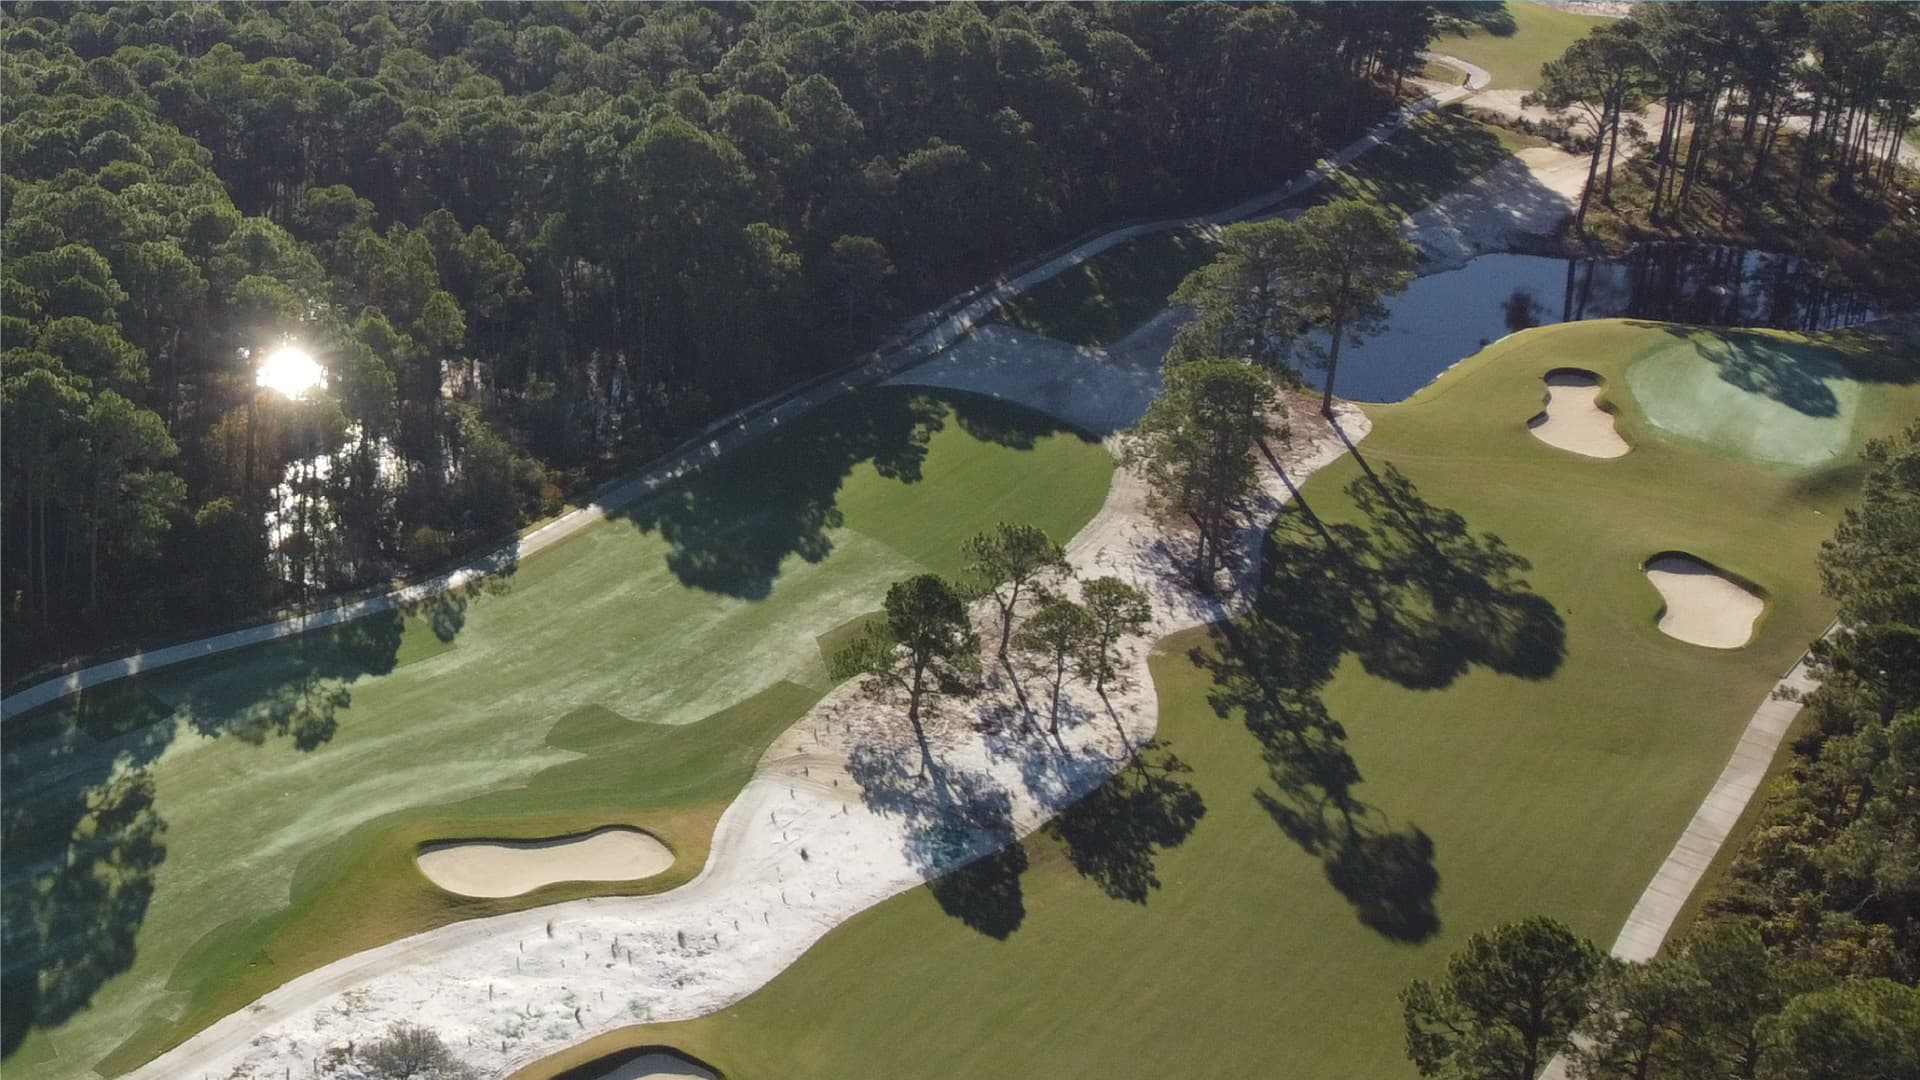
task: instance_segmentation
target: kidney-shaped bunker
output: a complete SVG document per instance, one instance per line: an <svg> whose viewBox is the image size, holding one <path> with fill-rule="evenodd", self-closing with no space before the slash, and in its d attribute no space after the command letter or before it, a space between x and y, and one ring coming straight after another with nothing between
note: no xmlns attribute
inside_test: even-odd
<svg viewBox="0 0 1920 1080"><path fill-rule="evenodd" d="M1682 552L1665 552L1646 561L1644 571L1665 602L1658 622L1659 629L1674 638L1701 646L1727 649L1743 646L1751 639L1753 627L1765 604L1759 595L1704 561Z"/></svg>
<svg viewBox="0 0 1920 1080"><path fill-rule="evenodd" d="M461 895L494 898L516 896L553 883L572 881L629 881L653 876L667 870L674 860L671 850L650 834L635 828L614 826L575 836L530 840L465 840L426 844L416 857L422 872L439 887Z"/></svg>

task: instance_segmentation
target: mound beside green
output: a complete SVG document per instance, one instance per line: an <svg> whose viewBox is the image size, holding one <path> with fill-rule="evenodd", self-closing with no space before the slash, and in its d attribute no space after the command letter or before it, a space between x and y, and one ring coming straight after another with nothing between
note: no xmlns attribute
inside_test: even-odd
<svg viewBox="0 0 1920 1080"><path fill-rule="evenodd" d="M1162 642L1152 668L1162 704L1159 746L1013 857L981 863L939 893L917 889L840 927L766 988L733 1008L694 1022L636 1028L520 1074L530 1080L625 1042L671 1043L741 1077L1236 1076L1409 1078L1396 994L1413 977L1434 975L1471 932L1542 912L1608 944L1721 768L1755 706L1830 617L1811 558L1858 484L1853 465L1791 472L1711 449L1653 427L1624 388L1634 362L1674 342L1668 328L1610 320L1526 331L1485 350L1406 403L1368 408L1376 426L1358 453L1316 474L1270 536L1262 600L1253 616ZM1750 646L1728 652L1684 645L1656 630L1660 599L1639 568L1650 553L1682 548L1761 585L1769 603ZM1610 461L1564 454L1527 433L1549 370L1574 365L1600 374L1632 453ZM1825 359L1878 380L1859 383L1856 438L1895 429L1920 414L1913 359L1889 360L1888 346L1857 336ZM993 908L1001 938L969 928L974 905Z"/></svg>
<svg viewBox="0 0 1920 1080"><path fill-rule="evenodd" d="M687 880L702 866L712 826L767 745L830 686L815 638L878 606L889 581L921 571L959 573L961 540L1004 519L1034 523L1064 541L1104 502L1113 463L1105 448L1034 413L976 396L875 389L840 400L542 554L486 588L423 609L121 681L5 725L5 1068L58 1079L122 1072L262 993L326 961L442 923L596 892L660 890ZM614 822L642 826L675 849L675 868L632 889L560 884L504 902L455 897L433 889L412 863L419 842L450 837L559 835Z"/></svg>

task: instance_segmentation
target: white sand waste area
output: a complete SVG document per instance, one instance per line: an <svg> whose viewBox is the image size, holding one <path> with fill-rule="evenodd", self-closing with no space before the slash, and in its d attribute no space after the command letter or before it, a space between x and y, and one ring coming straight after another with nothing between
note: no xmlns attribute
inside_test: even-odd
<svg viewBox="0 0 1920 1080"><path fill-rule="evenodd" d="M597 1075L593 1080L691 1080L717 1080L716 1074L674 1054L664 1053L648 1053L621 1064Z"/></svg>
<svg viewBox="0 0 1920 1080"><path fill-rule="evenodd" d="M1268 468L1236 540L1235 577L1213 598L1191 593L1178 566L1181 544L1146 517L1144 481L1121 468L1099 513L1067 546L1081 578L1115 574L1150 592L1156 609L1148 635L1125 643L1105 701L1080 684L1065 694L1058 740L1022 730L1045 696L1033 678L996 675L980 697L934 709L925 721L937 768L923 777L902 706L877 703L851 682L832 692L774 743L717 825L707 866L687 885L653 896L592 898L450 925L354 955L302 976L227 1017L131 1075L140 1078L309 1075L314 1059L377 1036L399 1019L432 1028L486 1075L499 1075L591 1037L638 1022L686 1019L724 1008L768 983L831 929L863 910L1025 835L1113 775L1156 730L1157 702L1146 662L1151 640L1240 609L1248 594L1262 532L1288 494L1284 481ZM1074 424L1117 423L1146 403L1133 392L1141 367L1083 356L1087 371L1055 370L1076 392L1063 401L1056 381L1026 377L1012 355L999 364L1007 378L967 386L1046 409ZM1294 441L1279 455L1295 484L1346 452L1344 443L1310 406L1293 413ZM1341 404L1336 414L1349 439L1363 438L1369 423L1357 407ZM1081 391L1104 401L1097 414L1079 408ZM1068 354L1041 345L1038 351L1060 366ZM984 629L993 619L989 601L975 612Z"/></svg>
<svg viewBox="0 0 1920 1080"><path fill-rule="evenodd" d="M1602 388L1597 376L1590 372L1561 368L1543 377L1549 391L1545 410L1529 420L1529 429L1535 437L1554 447L1595 458L1617 458L1629 452L1631 447L1617 432L1612 414L1598 407L1598 399Z"/></svg>
<svg viewBox="0 0 1920 1080"><path fill-rule="evenodd" d="M1184 309L1167 309L1107 348L1078 346L1002 324L984 325L938 356L889 380L889 384L926 386L972 391L1023 404L1064 420L1092 434L1106 436L1136 422L1162 387L1161 362L1177 329L1186 316Z"/></svg>
<svg viewBox="0 0 1920 1080"><path fill-rule="evenodd" d="M458 841L426 845L416 858L421 871L440 888L466 896L494 898L516 896L553 883L572 881L629 881L650 877L665 871L674 863L672 851L650 834L634 828L610 827L579 836L527 841Z"/></svg>
<svg viewBox="0 0 1920 1080"><path fill-rule="evenodd" d="M1478 255L1509 248L1518 237L1550 234L1574 208L1586 179L1588 158L1551 147L1528 147L1406 219L1403 227L1422 255L1421 273L1459 266Z"/></svg>
<svg viewBox="0 0 1920 1080"><path fill-rule="evenodd" d="M1763 600L1703 561L1681 554L1665 554L1648 561L1643 569L1666 605L1658 623L1659 629L1680 640L1705 647L1728 649L1743 646L1752 636L1752 627L1764 608Z"/></svg>

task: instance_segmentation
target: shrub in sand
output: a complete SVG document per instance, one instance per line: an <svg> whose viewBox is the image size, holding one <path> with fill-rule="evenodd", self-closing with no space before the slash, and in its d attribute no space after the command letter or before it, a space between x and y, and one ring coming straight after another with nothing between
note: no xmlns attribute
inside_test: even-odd
<svg viewBox="0 0 1920 1080"><path fill-rule="evenodd" d="M427 1028L402 1022L392 1025L386 1034L365 1045L357 1055L359 1063L374 1080L479 1080L480 1070L459 1060L438 1034Z"/></svg>

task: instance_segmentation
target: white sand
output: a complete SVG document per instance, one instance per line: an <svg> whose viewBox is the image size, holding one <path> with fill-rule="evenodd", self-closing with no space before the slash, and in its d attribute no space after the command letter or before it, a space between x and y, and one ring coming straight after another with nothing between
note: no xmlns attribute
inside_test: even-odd
<svg viewBox="0 0 1920 1080"><path fill-rule="evenodd" d="M1557 448L1596 458L1617 458L1629 452L1631 447L1617 432L1612 415L1599 407L1598 401L1602 388L1597 376L1590 372L1559 368L1543 378L1549 390L1545 410L1529 420L1529 429L1536 438Z"/></svg>
<svg viewBox="0 0 1920 1080"><path fill-rule="evenodd" d="M888 380L889 384L925 386L965 390L1023 404L1067 421L1095 435L1108 436L1136 422L1162 387L1161 362L1186 311L1169 308L1107 348L1077 346L1003 324L985 325L937 357Z"/></svg>
<svg viewBox="0 0 1920 1080"><path fill-rule="evenodd" d="M1586 179L1588 158L1549 147L1526 148L1406 219L1403 227L1422 255L1422 274L1462 265L1477 255L1509 248L1518 238L1551 234L1574 209Z"/></svg>
<svg viewBox="0 0 1920 1080"><path fill-rule="evenodd" d="M594 1080L688 1080L717 1080L716 1074L676 1055L665 1053L648 1053L598 1075Z"/></svg>
<svg viewBox="0 0 1920 1080"><path fill-rule="evenodd" d="M637 829L613 826L580 836L530 841L464 841L427 845L416 858L422 872L439 887L461 895L492 898L516 896L549 884L570 881L632 881L663 873L674 862L672 851L652 835Z"/></svg>
<svg viewBox="0 0 1920 1080"><path fill-rule="evenodd" d="M1712 566L1689 556L1668 553L1650 560L1645 566L1646 574L1666 604L1658 623L1659 629L1678 640L1707 647L1726 649L1742 647L1751 638L1753 626L1765 606L1761 598L1719 573Z"/></svg>

